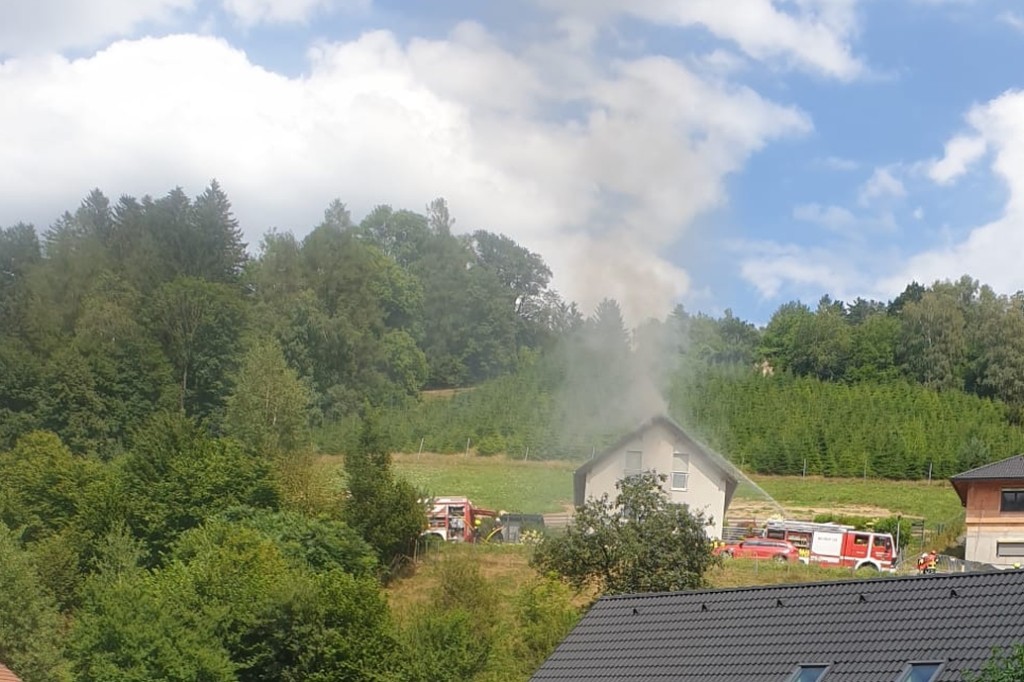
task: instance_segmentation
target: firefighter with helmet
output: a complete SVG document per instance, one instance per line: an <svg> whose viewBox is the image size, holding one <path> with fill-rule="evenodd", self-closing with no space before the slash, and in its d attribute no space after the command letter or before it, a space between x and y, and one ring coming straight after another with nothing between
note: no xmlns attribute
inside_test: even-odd
<svg viewBox="0 0 1024 682"><path fill-rule="evenodd" d="M917 562L917 568L921 574L931 574L936 573L937 567L937 554L935 550L931 550L930 552L922 553Z"/></svg>

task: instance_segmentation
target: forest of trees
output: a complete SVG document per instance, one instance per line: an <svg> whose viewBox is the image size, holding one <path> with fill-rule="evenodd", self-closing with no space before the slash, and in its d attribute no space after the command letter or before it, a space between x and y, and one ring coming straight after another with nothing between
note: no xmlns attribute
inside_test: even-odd
<svg viewBox="0 0 1024 682"><path fill-rule="evenodd" d="M379 206L357 223L339 200L325 209L323 221L300 240L288 232L269 231L256 249L248 249L225 192L215 181L195 199L176 188L160 198L110 200L97 189L45 231L23 224L0 229L0 446L10 449L20 435L38 430L55 433L73 453L108 460L131 447L135 431L151 416L169 410L183 412L214 436L230 436L258 450L304 447L312 441L343 450L353 447L366 409L383 409L387 443L397 449L464 450L468 441L480 452L578 459L655 411L666 410L723 452L756 471L790 473L804 469L833 476L869 473L892 477L943 476L1019 449L1024 408L1024 294L1000 295L969 277L925 286L912 282L894 301L835 301L825 295L814 309L798 301L781 305L762 329L727 312L718 318L679 309L629 330L614 299L586 315L550 287L552 274L541 256L500 235L481 230L453 233L454 220L443 198L432 201L423 213ZM422 400L423 389L476 387L450 400Z"/></svg>
<svg viewBox="0 0 1024 682"><path fill-rule="evenodd" d="M480 229L457 232L445 201L435 199L422 213L380 205L357 223L337 200L304 238L271 230L256 248L246 244L225 192L215 181L196 198L176 188L163 197L109 199L97 189L46 230L23 224L0 228L0 614L0 658L29 682L163 680L524 680L576 618L569 593L542 577L520 588L513 608L497 608L485 579L461 564L444 567L437 592L400 618L389 608L381 586L401 568L422 523L417 492L390 472L390 452L425 450L580 460L657 411L666 411L747 471L900 478L942 477L1024 450L1024 295L1001 296L969 277L923 286L913 282L893 301L786 303L760 328L727 312L720 318L677 310L629 330L614 299L584 313L551 288L552 273L541 257L502 235ZM346 454L345 485L326 479L313 460L318 449Z"/></svg>
<svg viewBox="0 0 1024 682"><path fill-rule="evenodd" d="M37 428L55 432L75 452L109 457L130 444L132 431L151 413L177 408L218 434L231 430L230 400L287 371L299 377L303 393L288 400L304 406L304 423L315 425L359 412L364 406L395 406L417 396L421 388L470 385L516 370L522 350L543 348L562 327L571 325L579 315L548 287L551 274L541 258L505 237L482 231L456 237L445 201L433 201L425 214L379 206L357 225L337 200L325 212L324 220L300 241L289 233L269 232L251 258L224 191L215 183L193 200L177 188L160 199L123 197L113 205L98 189L43 233L23 223L0 231L0 446L11 446L18 435ZM245 396L234 407L243 411L254 408Z"/></svg>

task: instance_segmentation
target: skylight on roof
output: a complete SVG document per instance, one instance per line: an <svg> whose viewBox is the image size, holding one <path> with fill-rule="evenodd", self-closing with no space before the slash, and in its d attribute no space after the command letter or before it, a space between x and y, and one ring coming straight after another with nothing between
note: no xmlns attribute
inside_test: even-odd
<svg viewBox="0 0 1024 682"><path fill-rule="evenodd" d="M909 663L907 667L898 678L896 682L931 682L936 679L943 665L943 662L919 662L917 663Z"/></svg>
<svg viewBox="0 0 1024 682"><path fill-rule="evenodd" d="M823 678L828 668L827 664L818 664L814 665L800 665L787 682L817 682Z"/></svg>

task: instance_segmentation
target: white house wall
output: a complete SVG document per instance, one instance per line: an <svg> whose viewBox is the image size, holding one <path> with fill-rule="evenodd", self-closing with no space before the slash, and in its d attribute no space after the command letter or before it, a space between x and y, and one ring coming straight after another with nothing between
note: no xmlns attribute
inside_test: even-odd
<svg viewBox="0 0 1024 682"><path fill-rule="evenodd" d="M973 528L966 533L965 542L965 559L990 564L998 568L1012 568L1015 564L1024 565L1024 556L999 556L997 550L998 543L1024 543L1024 531L1018 526L1005 527Z"/></svg>
<svg viewBox="0 0 1024 682"><path fill-rule="evenodd" d="M723 473L689 440L676 438L676 434L661 424L655 424L612 452L602 457L587 474L585 498L599 497L606 492L613 501L617 493L615 484L624 477L627 451L641 451L643 456L642 469L665 474L668 478L664 485L673 502L687 504L692 511L701 511L713 521L708 527L709 537L721 538L727 484ZM689 473L687 491L670 490L673 466L673 455L675 451L687 454L689 461Z"/></svg>

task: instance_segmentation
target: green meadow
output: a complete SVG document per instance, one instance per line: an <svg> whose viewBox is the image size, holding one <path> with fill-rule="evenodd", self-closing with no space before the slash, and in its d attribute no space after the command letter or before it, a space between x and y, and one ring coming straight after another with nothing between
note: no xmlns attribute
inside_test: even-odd
<svg viewBox="0 0 1024 682"><path fill-rule="evenodd" d="M559 461L533 461L511 460L502 456L448 455L425 453L395 455L394 462L396 471L430 496L465 495L482 507L532 513L548 513L564 511L572 503L572 473L578 463ZM964 516L959 500L948 481L896 481L883 479L803 477L795 476L751 476L753 482L784 507L789 516L809 517L819 513L829 513L877 517L897 514L924 520L931 527L956 523ZM739 516L746 507L762 504L763 498L753 486L742 485L736 495L731 514Z"/></svg>

